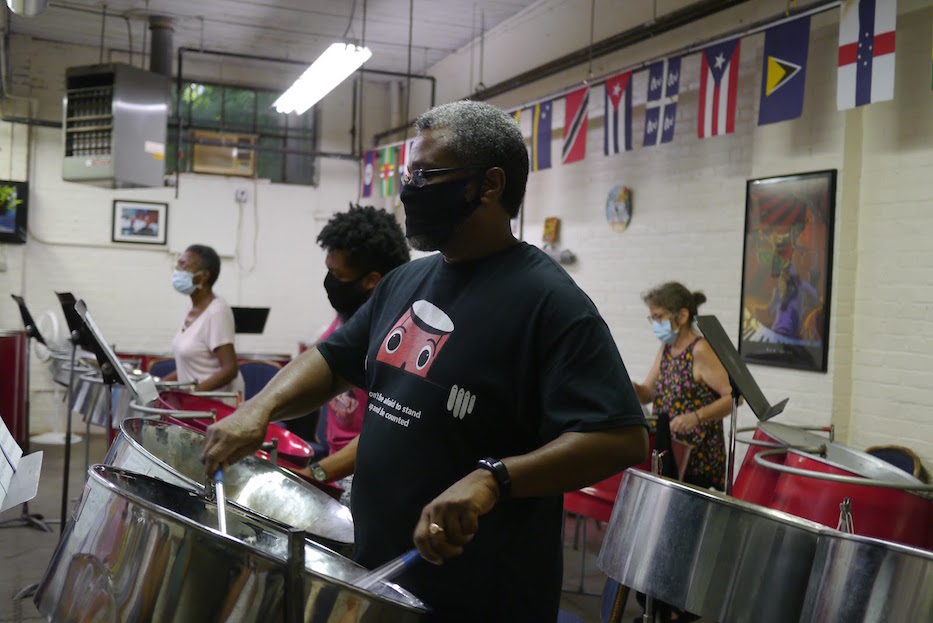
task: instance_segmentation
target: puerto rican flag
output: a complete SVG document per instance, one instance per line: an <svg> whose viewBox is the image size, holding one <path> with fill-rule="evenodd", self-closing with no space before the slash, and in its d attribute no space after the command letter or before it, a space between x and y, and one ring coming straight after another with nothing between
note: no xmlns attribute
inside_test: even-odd
<svg viewBox="0 0 933 623"><path fill-rule="evenodd" d="M616 154L623 150L629 152L632 148L631 128L632 124L632 105L631 70L612 77L605 81L605 112L604 135L604 155Z"/></svg>
<svg viewBox="0 0 933 623"><path fill-rule="evenodd" d="M897 12L896 0L848 0L842 4L841 11L838 61L837 106L840 111L875 102L894 99L895 56L895 31Z"/></svg>
<svg viewBox="0 0 933 623"><path fill-rule="evenodd" d="M365 153L363 172L363 178L362 183L361 198L368 198L372 196L373 184L375 178L376 150L370 150Z"/></svg>
<svg viewBox="0 0 933 623"><path fill-rule="evenodd" d="M698 120L698 135L700 139L718 135L734 133L740 51L740 39L735 39L705 48L701 54L701 63Z"/></svg>
<svg viewBox="0 0 933 623"><path fill-rule="evenodd" d="M567 164L585 159L586 149L586 138L588 123L589 93L589 87L585 86L565 95L565 115L563 133L564 143L562 153L562 163Z"/></svg>

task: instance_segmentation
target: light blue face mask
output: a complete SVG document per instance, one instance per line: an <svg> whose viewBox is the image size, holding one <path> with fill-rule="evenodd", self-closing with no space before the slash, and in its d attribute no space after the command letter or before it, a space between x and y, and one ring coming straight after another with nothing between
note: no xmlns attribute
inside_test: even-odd
<svg viewBox="0 0 933 623"><path fill-rule="evenodd" d="M193 282L194 273L182 270L175 270L172 275L172 285L175 290L185 295L189 295L195 291L197 287Z"/></svg>
<svg viewBox="0 0 933 623"><path fill-rule="evenodd" d="M658 321L652 321L652 329L655 335L662 343L670 345L674 343L677 337L678 333L671 328L670 318L662 322Z"/></svg>

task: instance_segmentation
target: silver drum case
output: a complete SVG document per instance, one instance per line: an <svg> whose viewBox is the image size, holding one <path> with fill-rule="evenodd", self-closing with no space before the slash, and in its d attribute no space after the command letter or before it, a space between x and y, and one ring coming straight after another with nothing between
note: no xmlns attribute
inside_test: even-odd
<svg viewBox="0 0 933 623"><path fill-rule="evenodd" d="M872 623L933 621L933 552L910 547L886 541L825 529L820 535L809 585L800 621L804 623Z"/></svg>
<svg viewBox="0 0 933 623"><path fill-rule="evenodd" d="M344 555L351 555L354 541L353 522L350 510L322 491L302 481L299 477L258 457L249 456L224 469L225 498L235 504L266 517L305 530L311 538ZM105 464L152 476L182 487L200 492L204 491L205 470L200 458L205 436L201 432L178 425L150 419L132 418L123 421L120 430L105 459Z"/></svg>
<svg viewBox="0 0 933 623"><path fill-rule="evenodd" d="M284 619L288 536L281 526L247 511L227 506L227 534L216 531L216 506L195 493L160 480L103 465L91 466L82 496L36 592L35 602L40 612L52 622L217 623L278 623ZM427 611L420 600L396 586L385 582L372 592L350 585L367 572L364 568L311 541L305 541L304 598L304 620L308 622L418 622Z"/></svg>
<svg viewBox="0 0 933 623"><path fill-rule="evenodd" d="M786 514L638 470L629 469L624 474L597 564L610 577L621 583L678 607L717 621L754 621L758 623L784 623L798 620L804 600L821 525Z"/></svg>

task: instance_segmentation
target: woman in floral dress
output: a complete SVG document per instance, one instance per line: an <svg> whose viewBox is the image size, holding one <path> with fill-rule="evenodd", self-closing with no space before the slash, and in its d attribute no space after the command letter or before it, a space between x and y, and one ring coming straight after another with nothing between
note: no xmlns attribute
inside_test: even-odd
<svg viewBox="0 0 933 623"><path fill-rule="evenodd" d="M704 488L724 489L726 453L722 419L731 414L732 406L731 391L728 375L707 341L694 330L694 322L698 306L707 300L703 293L690 291L680 283L670 281L646 293L643 298L649 309L649 318L654 333L662 343L650 372L642 384L634 383L637 395L643 404L652 403L657 423L655 446L659 451L667 451L662 468L665 475L678 477L672 453L672 438L692 446L683 481Z"/></svg>
<svg viewBox="0 0 933 623"><path fill-rule="evenodd" d="M683 477L684 482L705 488L724 489L726 453L722 419L732 412L731 389L727 373L707 341L695 332L693 325L698 306L707 300L703 293L690 291L680 283L668 282L646 293L642 298L648 307L652 331L662 343L651 369L644 383L632 383L642 404L652 403L656 424L655 449L667 452L662 459L662 474L674 478L679 474L674 460L672 438L692 446ZM656 600L655 607L661 621L685 623L698 620L698 616ZM637 599L644 605L644 597L640 592Z"/></svg>

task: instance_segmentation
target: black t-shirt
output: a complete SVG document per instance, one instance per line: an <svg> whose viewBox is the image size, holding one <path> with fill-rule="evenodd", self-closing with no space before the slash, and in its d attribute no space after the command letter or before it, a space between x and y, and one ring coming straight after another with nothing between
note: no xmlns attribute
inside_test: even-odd
<svg viewBox="0 0 933 623"><path fill-rule="evenodd" d="M490 257L471 262L447 263L439 253L404 265L387 274L368 301L345 326L318 347L335 374L370 393L359 443L351 503L355 527L355 559L370 569L413 548L412 533L424 506L473 469L480 458L523 455L570 431L586 432L646 424L639 403L609 330L592 302L556 263L535 247L522 243ZM480 520L478 533L462 554L438 567L422 561L397 581L434 608L436 620L492 621L501 620L554 621L557 616L562 575L561 496L504 500Z"/></svg>

